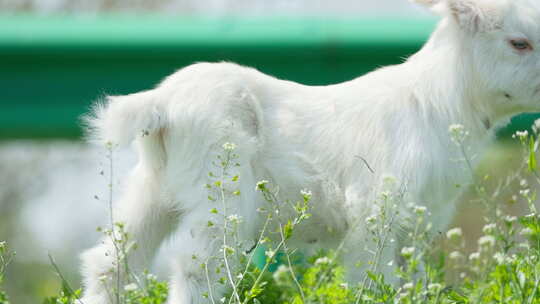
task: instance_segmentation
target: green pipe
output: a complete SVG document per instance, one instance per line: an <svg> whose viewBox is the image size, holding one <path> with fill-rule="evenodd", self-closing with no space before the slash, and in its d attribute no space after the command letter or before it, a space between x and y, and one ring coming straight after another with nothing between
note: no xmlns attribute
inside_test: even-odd
<svg viewBox="0 0 540 304"><path fill-rule="evenodd" d="M80 115L87 112L92 102L107 94L126 94L151 88L167 75L184 66L201 61L231 61L254 67L274 76L312 85L330 84L348 80L385 65L395 64L417 51L428 37L435 24L436 19L379 19L283 17L254 18L182 17L111 15L91 16L62 16L0 15L0 139L52 137L77 138L81 137ZM514 128L529 125L530 119L514 120Z"/></svg>

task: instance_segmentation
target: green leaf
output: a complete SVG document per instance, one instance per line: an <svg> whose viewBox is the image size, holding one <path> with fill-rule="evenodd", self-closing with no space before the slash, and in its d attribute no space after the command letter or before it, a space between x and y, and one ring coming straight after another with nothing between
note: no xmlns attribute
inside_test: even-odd
<svg viewBox="0 0 540 304"><path fill-rule="evenodd" d="M291 221L290 219L284 227L284 235L285 239L289 239L292 235L293 229L293 225Z"/></svg>
<svg viewBox="0 0 540 304"><path fill-rule="evenodd" d="M536 170L536 161L534 145L534 140L532 135L529 139L529 171L533 172L534 171Z"/></svg>

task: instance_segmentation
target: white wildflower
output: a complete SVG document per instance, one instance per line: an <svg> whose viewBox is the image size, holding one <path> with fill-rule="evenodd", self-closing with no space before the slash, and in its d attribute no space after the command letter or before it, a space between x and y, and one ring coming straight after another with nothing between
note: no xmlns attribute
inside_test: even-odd
<svg viewBox="0 0 540 304"><path fill-rule="evenodd" d="M365 224L369 224L371 225L375 223L377 218L377 216L376 215L372 215L368 217L367 217L365 221L367 223Z"/></svg>
<svg viewBox="0 0 540 304"><path fill-rule="evenodd" d="M494 254L494 258L496 262L500 265L507 264L511 264L515 262L517 258L517 257L515 254L511 256L509 256L501 252L498 252Z"/></svg>
<svg viewBox="0 0 540 304"><path fill-rule="evenodd" d="M464 126L460 124L453 124L449 126L449 131L450 133L454 133L463 132L464 130Z"/></svg>
<svg viewBox="0 0 540 304"><path fill-rule="evenodd" d="M512 136L513 138L526 139L528 136L528 131L526 130L522 131L518 131Z"/></svg>
<svg viewBox="0 0 540 304"><path fill-rule="evenodd" d="M522 189L524 190L520 190L519 193L521 195L525 197L527 197L529 195L530 191L530 189Z"/></svg>
<svg viewBox="0 0 540 304"><path fill-rule="evenodd" d="M341 282L340 287L344 289L348 289L349 285L348 287L348 283L342 283Z"/></svg>
<svg viewBox="0 0 540 304"><path fill-rule="evenodd" d="M535 120L535 121L533 125L533 129L536 133L537 132L540 130L540 119L539 119Z"/></svg>
<svg viewBox="0 0 540 304"><path fill-rule="evenodd" d="M454 251L449 254L449 258L452 260L458 260L462 258L463 256L464 255L460 252L458 251Z"/></svg>
<svg viewBox="0 0 540 304"><path fill-rule="evenodd" d="M257 182L255 190L264 190L266 188L266 184L267 184L270 182L266 180L260 180L262 181Z"/></svg>
<svg viewBox="0 0 540 304"><path fill-rule="evenodd" d="M479 259L480 257L480 253L478 252L473 252L475 253L471 253L469 256L469 260L474 261L480 260Z"/></svg>
<svg viewBox="0 0 540 304"><path fill-rule="evenodd" d="M496 241L494 237L490 235L484 235L486 236L482 236L478 241L478 244L482 247L490 247L494 246Z"/></svg>
<svg viewBox="0 0 540 304"><path fill-rule="evenodd" d="M503 220L508 224L510 224L517 221L517 217L516 216L512 216L508 215L506 216L505 216Z"/></svg>
<svg viewBox="0 0 540 304"><path fill-rule="evenodd" d="M521 242L523 243L519 243L518 246L518 247L522 248L526 250L529 250L530 249L530 245L527 243L525 242Z"/></svg>
<svg viewBox="0 0 540 304"><path fill-rule="evenodd" d="M383 175L382 179L381 190L386 190L385 194L389 194L387 196L393 191L395 191L397 187L397 180L394 176L390 175Z"/></svg>
<svg viewBox="0 0 540 304"><path fill-rule="evenodd" d="M97 279L102 282L103 282L107 280L108 280L109 277L106 275L102 275Z"/></svg>
<svg viewBox="0 0 540 304"><path fill-rule="evenodd" d="M391 195L391 191L382 191L381 193L381 197L384 199L386 199L390 197Z"/></svg>
<svg viewBox="0 0 540 304"><path fill-rule="evenodd" d="M520 182L520 186L525 188L526 187L528 186L528 183L526 179L522 179Z"/></svg>
<svg viewBox="0 0 540 304"><path fill-rule="evenodd" d="M312 195L312 192L310 190L304 189L300 191L301 195L306 199L308 200L311 199Z"/></svg>
<svg viewBox="0 0 540 304"><path fill-rule="evenodd" d="M493 257L494 257L495 261L500 265L504 264L506 260L506 258L504 254L505 253L498 252L496 253L495 253Z"/></svg>
<svg viewBox="0 0 540 304"><path fill-rule="evenodd" d="M438 283L432 283L428 285L428 290L433 292L437 292L442 289L442 285Z"/></svg>
<svg viewBox="0 0 540 304"><path fill-rule="evenodd" d="M423 206L415 206L413 210L417 215L422 215L426 212L427 208Z"/></svg>
<svg viewBox="0 0 540 304"><path fill-rule="evenodd" d="M497 227L495 223L490 223L492 224L488 224L483 227L483 232L486 234L491 234L495 231Z"/></svg>
<svg viewBox="0 0 540 304"><path fill-rule="evenodd" d="M533 234L533 230L527 227L528 228L525 228L520 231L520 235L527 236L531 236Z"/></svg>
<svg viewBox="0 0 540 304"><path fill-rule="evenodd" d="M153 281L157 280L157 277L153 274L149 274L151 273L147 274L147 276L146 276L148 280Z"/></svg>
<svg viewBox="0 0 540 304"><path fill-rule="evenodd" d="M279 265L279 266L275 272L273 274L273 278L276 282L280 282L280 281L284 274L288 273L290 270L288 267L282 264L283 265Z"/></svg>
<svg viewBox="0 0 540 304"><path fill-rule="evenodd" d="M318 258L315 262L316 265L323 264L327 264L331 263L331 259L327 257L320 257L322 258Z"/></svg>
<svg viewBox="0 0 540 304"><path fill-rule="evenodd" d="M225 303L226 299L226 297L222 297L220 300L221 303Z"/></svg>
<svg viewBox="0 0 540 304"><path fill-rule="evenodd" d="M241 280L242 279L244 278L244 274L243 273L239 273L236 277Z"/></svg>
<svg viewBox="0 0 540 304"><path fill-rule="evenodd" d="M266 250L265 253L266 257L271 258L269 259L273 258L276 252L272 250Z"/></svg>
<svg viewBox="0 0 540 304"><path fill-rule="evenodd" d="M371 296L367 295L362 295L362 300L365 302L372 302L373 300L373 299Z"/></svg>
<svg viewBox="0 0 540 304"><path fill-rule="evenodd" d="M469 134L469 132L465 130L464 126L460 124L453 124L449 126L449 131L452 141L456 143L457 144L461 144L466 138Z"/></svg>
<svg viewBox="0 0 540 304"><path fill-rule="evenodd" d="M227 142L222 145L222 148L227 151L233 151L236 147L237 146L233 143Z"/></svg>
<svg viewBox="0 0 540 304"><path fill-rule="evenodd" d="M409 282L405 284L404 284L402 288L405 290L409 290L413 288L414 287L413 283Z"/></svg>
<svg viewBox="0 0 540 304"><path fill-rule="evenodd" d="M223 245L221 249L221 251L226 253L228 255L233 254L235 251L236 250L232 247L227 245Z"/></svg>
<svg viewBox="0 0 540 304"><path fill-rule="evenodd" d="M407 258L411 257L414 253L415 252L415 248L413 247L403 247L401 251L401 255Z"/></svg>
<svg viewBox="0 0 540 304"><path fill-rule="evenodd" d="M124 286L124 288L125 291L133 291L137 289L138 288L136 284L135 283L131 283Z"/></svg>
<svg viewBox="0 0 540 304"><path fill-rule="evenodd" d="M447 231L446 235L448 239L458 239L462 237L462 229L458 227L454 228L453 228Z"/></svg>
<svg viewBox="0 0 540 304"><path fill-rule="evenodd" d="M242 217L236 214L232 214L227 217L228 221L230 221L232 223L238 224L242 222Z"/></svg>
<svg viewBox="0 0 540 304"><path fill-rule="evenodd" d="M409 296L409 293L407 292L401 292L403 293L399 293L397 297L397 301L399 301L396 303L402 303L401 300Z"/></svg>

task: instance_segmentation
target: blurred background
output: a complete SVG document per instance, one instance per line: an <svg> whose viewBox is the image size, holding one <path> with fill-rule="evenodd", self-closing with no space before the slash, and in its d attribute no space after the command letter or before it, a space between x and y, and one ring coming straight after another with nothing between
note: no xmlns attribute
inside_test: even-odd
<svg viewBox="0 0 540 304"><path fill-rule="evenodd" d="M416 51L428 37L436 21L429 13L405 0L360 1L356 0L146 0L0 0L0 240L6 240L17 255L7 274L5 286L14 303L40 303L43 297L58 293L59 282L47 258L48 252L54 257L67 278L75 287L79 286L78 256L82 250L93 245L101 235L95 229L106 224L107 203L100 197L106 197L109 171L105 148L88 146L82 139L80 116L88 111L92 103L106 95L125 94L151 88L167 75L184 66L199 61L231 61L255 67L271 75L313 85L335 83L351 79L380 66L397 63ZM496 177L516 167L521 156L517 146L507 139L514 130L527 128L535 117L527 115L513 120L511 126L500 132L498 141L483 163L482 170ZM479 235L481 211L465 196L462 206L466 215L456 219L456 225L464 226L471 240ZM136 159L128 149L114 153L115 188ZM166 246L158 259L164 261L168 254Z"/></svg>

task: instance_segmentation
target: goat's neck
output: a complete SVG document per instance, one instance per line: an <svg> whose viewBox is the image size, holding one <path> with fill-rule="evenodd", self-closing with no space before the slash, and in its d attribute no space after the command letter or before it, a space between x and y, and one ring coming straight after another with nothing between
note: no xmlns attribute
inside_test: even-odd
<svg viewBox="0 0 540 304"><path fill-rule="evenodd" d="M490 98L479 82L474 79L470 64L464 59L461 51L453 48L453 44L447 43L440 43L436 46L436 41L431 40L425 47L405 64L412 73L412 97L418 100L425 119L433 119L432 123L436 124L440 132L445 132L451 124L462 124L479 145L484 146L486 141L493 137L495 126L499 121L495 115L491 113L486 105Z"/></svg>

